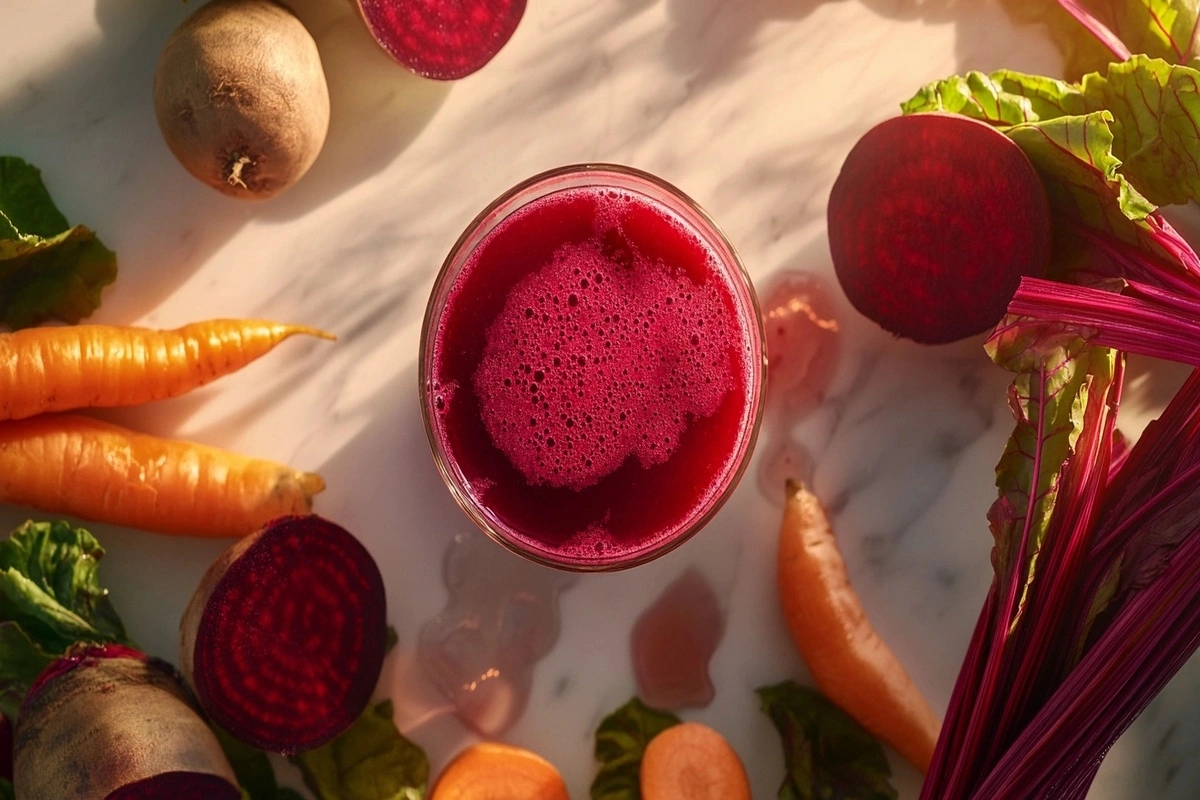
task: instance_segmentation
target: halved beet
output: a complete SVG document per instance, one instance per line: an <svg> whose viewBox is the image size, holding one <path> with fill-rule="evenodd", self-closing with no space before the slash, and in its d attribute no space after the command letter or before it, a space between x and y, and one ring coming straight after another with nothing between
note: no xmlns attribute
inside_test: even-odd
<svg viewBox="0 0 1200 800"><path fill-rule="evenodd" d="M527 0L355 0L362 16L375 40L391 57L416 74L437 80L455 80L474 73L491 60L512 37L525 11Z"/></svg>
<svg viewBox="0 0 1200 800"><path fill-rule="evenodd" d="M192 705L172 668L135 650L119 646L93 646L77 649L48 666L27 696L17 723L13 785L20 800L62 800L66 798L124 798L169 798L219 800L240 800L240 792L233 772L214 734Z"/></svg>
<svg viewBox="0 0 1200 800"><path fill-rule="evenodd" d="M989 125L963 116L928 112L890 119L869 130L852 148L833 187L828 206L828 234L833 263L840 283L853 306L890 332L926 344L949 343L985 331L999 321L1022 276L1044 276L1049 260L1051 237L1050 212L1042 184L1031 163L1016 143Z"/></svg>
<svg viewBox="0 0 1200 800"><path fill-rule="evenodd" d="M290 516L277 519L232 546L210 567L185 612L181 628L181 671L210 719L238 739L264 750L289 754L319 746L343 732L366 707L381 671L387 637L386 606L382 577L371 555L350 532L319 516Z"/></svg>

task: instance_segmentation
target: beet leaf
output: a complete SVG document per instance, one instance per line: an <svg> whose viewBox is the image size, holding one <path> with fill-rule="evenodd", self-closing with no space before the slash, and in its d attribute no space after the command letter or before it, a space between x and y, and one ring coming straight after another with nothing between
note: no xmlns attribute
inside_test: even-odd
<svg viewBox="0 0 1200 800"><path fill-rule="evenodd" d="M22 525L0 544L0 711L14 719L29 686L50 661L76 642L131 643L96 573L105 551L90 533L62 522L27 522Z"/></svg>
<svg viewBox="0 0 1200 800"><path fill-rule="evenodd" d="M368 707L349 728L333 741L315 749L298 754L291 759L301 770L306 784L319 800L419 800L424 798L429 776L429 764L425 752L401 734L393 722L393 705L389 699Z"/></svg>
<svg viewBox="0 0 1200 800"><path fill-rule="evenodd" d="M882 745L842 709L816 690L789 681L757 690L763 711L772 721L782 738L786 770L786 775L777 795L782 800L823 800L827 798L855 798L859 800L896 800L897 792L890 782L891 771Z"/></svg>
<svg viewBox="0 0 1200 800"><path fill-rule="evenodd" d="M1045 25L1064 56L1066 74L1073 78L1105 68L1111 61L1126 58L1128 53L1143 53L1175 63L1189 63L1194 57L1193 37L1197 19L1197 7L1194 0L1129 0L1115 4L1104 0L1062 0L1058 3L1041 0L1002 0L1005 9L1014 20L1021 23Z"/></svg>
<svg viewBox="0 0 1200 800"><path fill-rule="evenodd" d="M595 800L640 800L639 770L647 745L656 735L680 722L679 717L670 712L651 708L635 697L605 717L599 725L595 735L595 757L600 766L590 788L590 799Z"/></svg>
<svg viewBox="0 0 1200 800"><path fill-rule="evenodd" d="M50 320L74 323L90 315L99 306L102 289L116 279L117 263L115 254L106 248L92 230L82 225L71 226L54 204L42 181L40 170L17 157L4 156L0 158L0 323L17 329Z"/></svg>

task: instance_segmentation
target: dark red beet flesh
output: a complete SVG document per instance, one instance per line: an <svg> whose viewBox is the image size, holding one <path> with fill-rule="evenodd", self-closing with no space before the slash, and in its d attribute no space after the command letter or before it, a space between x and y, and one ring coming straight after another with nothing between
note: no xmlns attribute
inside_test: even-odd
<svg viewBox="0 0 1200 800"><path fill-rule="evenodd" d="M238 739L267 751L293 753L321 745L344 731L366 706L380 674L386 642L386 605L382 577L372 557L356 538L340 526L316 516L283 517L268 524L227 568L206 601L197 626L191 668L192 684L200 704L213 721Z"/></svg>
<svg viewBox="0 0 1200 800"><path fill-rule="evenodd" d="M1016 144L989 125L958 115L931 113L892 118L871 129L851 150L833 187L828 206L828 230L832 259L839 282L854 307L890 332L926 344L948 343L985 331L999 321L1022 275L1041 276L1046 272L1050 249L1050 214L1043 188L1032 164Z"/></svg>
<svg viewBox="0 0 1200 800"><path fill-rule="evenodd" d="M357 0L361 14L373 36L383 49L398 62L418 75L439 80L453 80L467 76L481 68L497 54L512 36L525 11L526 0Z"/></svg>
<svg viewBox="0 0 1200 800"><path fill-rule="evenodd" d="M186 772L175 772L162 774L127 785L108 794L104 800L240 800L241 793L227 781L217 776Z"/></svg>

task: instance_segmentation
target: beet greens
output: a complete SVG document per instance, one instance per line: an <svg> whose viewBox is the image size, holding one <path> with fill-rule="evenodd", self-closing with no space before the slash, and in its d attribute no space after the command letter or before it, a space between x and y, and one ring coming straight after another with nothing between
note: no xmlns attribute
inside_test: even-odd
<svg viewBox="0 0 1200 800"><path fill-rule="evenodd" d="M1200 644L1200 373L1195 374L1136 444L1130 447L1115 429L1127 351L1200 364L1200 258L1159 213L1157 206L1200 198L1200 139L1200 71L1138 55L1074 84L1007 71L969 74L928 85L903 107L906 113L950 110L992 124L1022 148L1044 184L1055 228L1048 280L1025 277L986 346L993 360L1016 374L1008 396L1017 424L997 468L998 497L989 512L995 576L965 658L922 796L930 800L1083 799L1107 750Z"/></svg>

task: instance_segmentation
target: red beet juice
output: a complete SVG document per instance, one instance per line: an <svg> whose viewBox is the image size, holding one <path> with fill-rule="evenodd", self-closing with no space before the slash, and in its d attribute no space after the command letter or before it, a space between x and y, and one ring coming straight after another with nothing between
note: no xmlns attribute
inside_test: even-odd
<svg viewBox="0 0 1200 800"><path fill-rule="evenodd" d="M673 188L648 175L622 167L588 166L560 169L524 183L501 198L468 229L448 259L430 301L422 343L421 382L426 423L438 465L460 504L488 534L522 555L561 568L585 570L621 568L644 562L678 545L712 516L739 478L758 430L763 361L762 330L753 291L731 247L699 208Z"/></svg>

